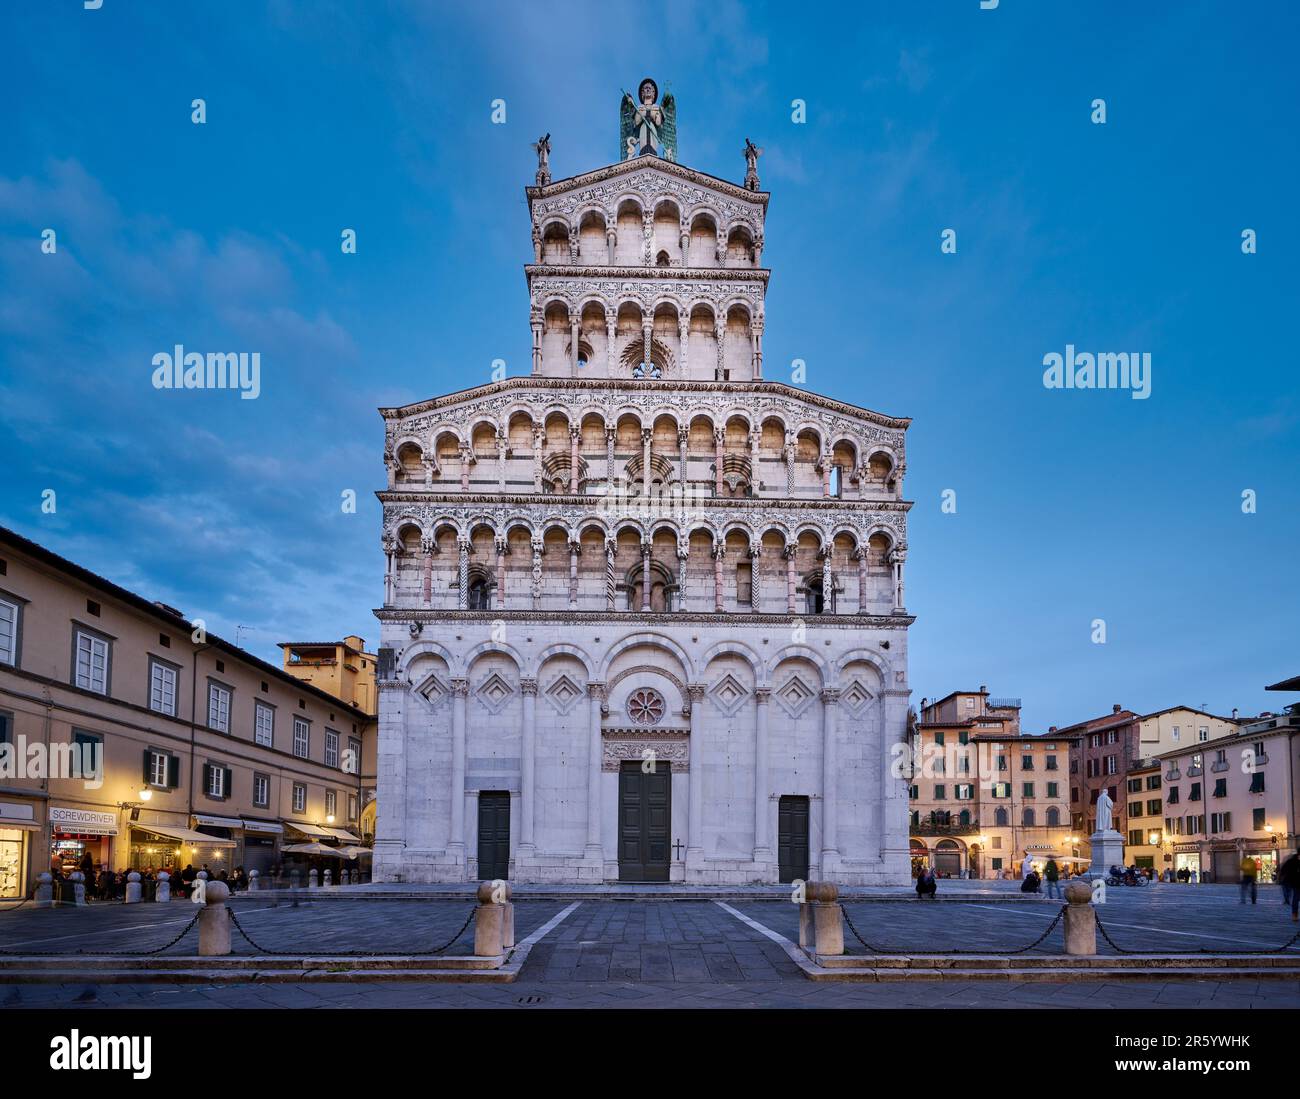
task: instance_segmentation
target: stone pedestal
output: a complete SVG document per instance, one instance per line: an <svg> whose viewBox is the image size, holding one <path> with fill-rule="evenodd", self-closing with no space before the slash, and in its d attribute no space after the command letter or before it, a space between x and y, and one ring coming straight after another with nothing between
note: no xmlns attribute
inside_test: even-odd
<svg viewBox="0 0 1300 1099"><path fill-rule="evenodd" d="M85 892L84 875L81 871L76 871L71 874L71 882L73 883L74 905L79 906L83 906L87 904Z"/></svg>
<svg viewBox="0 0 1300 1099"><path fill-rule="evenodd" d="M258 891L260 888L260 874L258 870L254 869L249 872L249 882L248 891Z"/></svg>
<svg viewBox="0 0 1300 1099"><path fill-rule="evenodd" d="M514 917L510 886L504 882L482 882L477 891L478 905L475 910L474 921L475 935L474 955L480 957L495 957L503 954L514 945Z"/></svg>
<svg viewBox="0 0 1300 1099"><path fill-rule="evenodd" d="M231 940L229 914L225 903L229 896L229 888L224 882L216 881L207 883L205 890L206 902L198 917L199 956L225 956L231 953Z"/></svg>
<svg viewBox="0 0 1300 1099"><path fill-rule="evenodd" d="M140 903L142 900L142 893L141 876L138 871L131 871L127 877L127 884L125 892L125 903Z"/></svg>
<svg viewBox="0 0 1300 1099"><path fill-rule="evenodd" d="M843 937L843 916L838 900L838 890L834 884L823 882L808 882L805 886L805 900L800 905L800 930L799 945L813 955L840 955L844 954Z"/></svg>
<svg viewBox="0 0 1300 1099"><path fill-rule="evenodd" d="M1105 877L1112 865L1124 866L1124 837L1113 829L1102 832L1094 832L1089 839L1091 849L1089 875Z"/></svg>
<svg viewBox="0 0 1300 1099"><path fill-rule="evenodd" d="M48 872L44 872L39 875L34 897L35 907L40 908L49 908L53 906L54 892L52 875Z"/></svg>
<svg viewBox="0 0 1300 1099"><path fill-rule="evenodd" d="M1091 889L1083 881L1075 881L1066 886L1065 894L1068 904L1063 918L1064 928L1065 950L1067 955L1095 956L1097 952L1097 931L1096 914L1091 902Z"/></svg>
<svg viewBox="0 0 1300 1099"><path fill-rule="evenodd" d="M166 871L160 871L157 876L157 884L155 896L155 902L170 902L171 898L170 887L170 874Z"/></svg>

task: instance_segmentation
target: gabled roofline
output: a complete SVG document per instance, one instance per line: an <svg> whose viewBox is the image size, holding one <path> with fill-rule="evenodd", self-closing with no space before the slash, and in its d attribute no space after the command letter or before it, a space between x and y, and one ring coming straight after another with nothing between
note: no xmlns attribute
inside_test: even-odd
<svg viewBox="0 0 1300 1099"><path fill-rule="evenodd" d="M401 406L380 407L378 411L384 419L393 419L455 406L464 402L493 395L512 389L536 388L609 390L660 391L665 393L698 392L773 393L798 399L812 405L849 415L862 417L879 426L906 430L912 422L910 417L894 417L780 382L766 380L727 382L677 379L647 380L624 378L563 378L535 375L520 375Z"/></svg>
<svg viewBox="0 0 1300 1099"><path fill-rule="evenodd" d="M751 202L766 208L771 192L750 190L742 186L652 154L645 155L613 163L581 174L554 181L543 186L531 185L524 188L530 204L535 200L554 197L569 191L650 167L700 185L720 190L733 198Z"/></svg>

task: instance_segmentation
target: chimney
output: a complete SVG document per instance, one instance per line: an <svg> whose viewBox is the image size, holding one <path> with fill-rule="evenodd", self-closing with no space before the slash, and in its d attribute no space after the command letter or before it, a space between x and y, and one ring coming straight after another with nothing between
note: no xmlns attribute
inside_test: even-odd
<svg viewBox="0 0 1300 1099"><path fill-rule="evenodd" d="M1122 708L1120 704L1113 704L1113 708L1112 712L1116 714L1120 712Z"/></svg>
<svg viewBox="0 0 1300 1099"><path fill-rule="evenodd" d="M1233 707L1232 714L1232 718L1235 722L1238 717L1238 709Z"/></svg>
<svg viewBox="0 0 1300 1099"><path fill-rule="evenodd" d="M987 694L987 686L982 684L979 688L979 694Z"/></svg>
<svg viewBox="0 0 1300 1099"><path fill-rule="evenodd" d="M1049 726L1048 733L1055 733L1058 731L1058 727L1054 725Z"/></svg>

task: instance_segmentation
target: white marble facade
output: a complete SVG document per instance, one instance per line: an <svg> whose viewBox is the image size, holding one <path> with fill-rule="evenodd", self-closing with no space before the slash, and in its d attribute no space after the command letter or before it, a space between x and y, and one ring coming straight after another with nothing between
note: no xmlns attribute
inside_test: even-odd
<svg viewBox="0 0 1300 1099"><path fill-rule="evenodd" d="M536 262L527 265L533 336L532 373L400 408L384 409L389 486L384 493L385 600L382 608L376 880L455 881L479 878L479 794L509 794L509 877L519 881L594 882L620 879L620 765L632 759L668 770L669 879L698 884L778 881L778 808L783 797L808 799L808 873L846 883L903 883L909 878L907 783L889 765L907 725L906 501L902 497L906 421L762 379L763 304L769 271L760 266L767 199L753 171L741 187L648 154L573 178L527 188Z"/></svg>

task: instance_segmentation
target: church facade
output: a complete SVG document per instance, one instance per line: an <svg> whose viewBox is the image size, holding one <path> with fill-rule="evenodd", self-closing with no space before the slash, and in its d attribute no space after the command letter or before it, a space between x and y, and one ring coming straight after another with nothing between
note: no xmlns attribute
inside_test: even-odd
<svg viewBox="0 0 1300 1099"><path fill-rule="evenodd" d="M761 263L769 195L759 187L758 149L747 141L745 181L728 183L677 162L675 105L648 80L621 104L620 161L553 183L549 136L539 141L536 185L526 188L534 261L526 265L532 339L531 373L382 412L389 487L381 493L386 571L381 631L375 880L419 882L506 878L530 882L661 881L745 884L819 877L850 884L897 884L909 880L908 783L893 761L907 739L907 672L905 434L909 422L763 378L764 301L770 273Z"/></svg>

